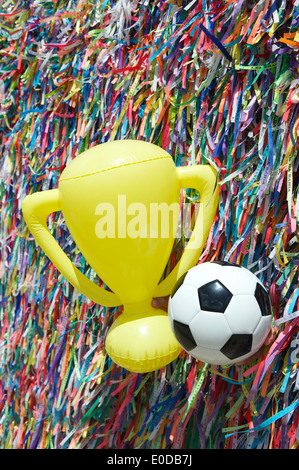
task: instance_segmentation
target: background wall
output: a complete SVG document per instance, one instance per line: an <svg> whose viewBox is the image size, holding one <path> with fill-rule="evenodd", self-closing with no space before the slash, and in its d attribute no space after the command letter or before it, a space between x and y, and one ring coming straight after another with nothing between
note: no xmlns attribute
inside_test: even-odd
<svg viewBox="0 0 299 470"><path fill-rule="evenodd" d="M299 5L297 0L135 1L84 0L74 1L0 1L1 193L0 415L0 448L215 448L296 448L298 444L298 324L298 189L299 77L298 72L299 24ZM188 163L209 163L218 169L221 188L219 210L201 261L224 259L241 264L257 274L271 294L277 330L276 341L264 350L264 359L247 365L224 368L205 365L184 354L164 369L148 374L133 374L115 365L105 353L104 339L115 312L89 302L69 285L35 243L22 218L21 203L26 194L56 187L64 166L87 148L110 139L135 138L158 144L169 152L178 166ZM86 275L93 276L70 237L61 214L50 216L50 228L62 247Z"/></svg>

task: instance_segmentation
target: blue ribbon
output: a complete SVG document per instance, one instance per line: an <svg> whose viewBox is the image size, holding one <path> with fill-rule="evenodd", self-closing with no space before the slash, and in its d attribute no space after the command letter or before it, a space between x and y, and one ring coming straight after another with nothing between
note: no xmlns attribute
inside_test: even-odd
<svg viewBox="0 0 299 470"><path fill-rule="evenodd" d="M213 42L221 51L227 59L231 62L233 61L232 57L228 52L226 49L218 39L209 31L201 24L199 24L199 25L201 29Z"/></svg>
<svg viewBox="0 0 299 470"><path fill-rule="evenodd" d="M224 437L227 438L235 434L242 433L254 432L264 428L268 426L285 415L289 413L294 410L299 404L299 400L296 400L290 405L262 423L259 425L253 428L249 429L245 431L240 431L229 434Z"/></svg>

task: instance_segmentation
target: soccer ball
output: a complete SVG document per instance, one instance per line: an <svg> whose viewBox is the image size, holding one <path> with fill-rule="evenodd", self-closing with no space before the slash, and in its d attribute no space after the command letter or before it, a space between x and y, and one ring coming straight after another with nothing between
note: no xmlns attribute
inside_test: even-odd
<svg viewBox="0 0 299 470"><path fill-rule="evenodd" d="M221 365L228 365L247 359L261 348L271 329L272 315L270 298L266 290L257 277L246 268L227 262L216 261L203 263L192 268L178 280L169 299L168 313L172 330L177 340L185 351L195 358L207 363Z"/></svg>

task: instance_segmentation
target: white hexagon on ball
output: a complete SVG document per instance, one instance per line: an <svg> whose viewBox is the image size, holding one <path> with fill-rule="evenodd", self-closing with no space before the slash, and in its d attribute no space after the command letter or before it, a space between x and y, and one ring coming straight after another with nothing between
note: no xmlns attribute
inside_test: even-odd
<svg viewBox="0 0 299 470"><path fill-rule="evenodd" d="M221 271L222 266L215 263L208 262L195 266L188 271L184 280L185 284L193 286L197 288L200 286L219 278L218 277Z"/></svg>
<svg viewBox="0 0 299 470"><path fill-rule="evenodd" d="M257 277L247 269L242 267L230 266L223 266L221 271L219 275L219 279L230 291L233 295L248 294L254 295L256 285L257 281Z"/></svg>
<svg viewBox="0 0 299 470"><path fill-rule="evenodd" d="M199 305L197 291L194 287L187 285L183 283L174 295L171 304L171 313L172 319L189 325L192 320L199 311Z"/></svg>
<svg viewBox="0 0 299 470"><path fill-rule="evenodd" d="M202 311L194 317L189 326L197 345L210 349L220 349L230 337L232 334L232 332L225 317L223 313Z"/></svg>
<svg viewBox="0 0 299 470"><path fill-rule="evenodd" d="M268 335L271 328L272 321L272 317L270 316L262 316L254 332L253 339L252 349L256 351L259 349L260 345L264 343Z"/></svg>
<svg viewBox="0 0 299 470"><path fill-rule="evenodd" d="M190 352L191 355L196 358L200 358L199 360L203 362L206 362L211 364L224 365L228 364L229 361L227 357L218 350L210 349L199 346L196 347L196 348L191 351Z"/></svg>

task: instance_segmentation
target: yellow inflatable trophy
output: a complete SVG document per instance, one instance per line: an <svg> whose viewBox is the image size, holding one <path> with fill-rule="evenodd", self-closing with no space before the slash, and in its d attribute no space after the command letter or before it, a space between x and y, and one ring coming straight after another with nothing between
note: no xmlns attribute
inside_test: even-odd
<svg viewBox="0 0 299 470"><path fill-rule="evenodd" d="M89 149L74 159L62 172L57 189L39 192L25 197L22 208L25 221L37 242L58 269L72 285L88 298L99 304L110 307L124 305L123 313L116 319L107 334L105 345L107 352L114 362L132 372L147 372L161 368L176 358L182 350L171 330L167 312L151 307L151 298L169 295L179 277L197 263L215 216L218 201L215 171L208 165L176 167L171 156L158 146L142 141L125 140L105 143ZM192 234L178 263L166 278L160 282L173 247L180 214L180 196L182 188L195 188L200 194L200 209ZM111 292L95 284L77 269L55 240L47 226L48 214L61 210L75 242L90 265L109 288Z"/></svg>

